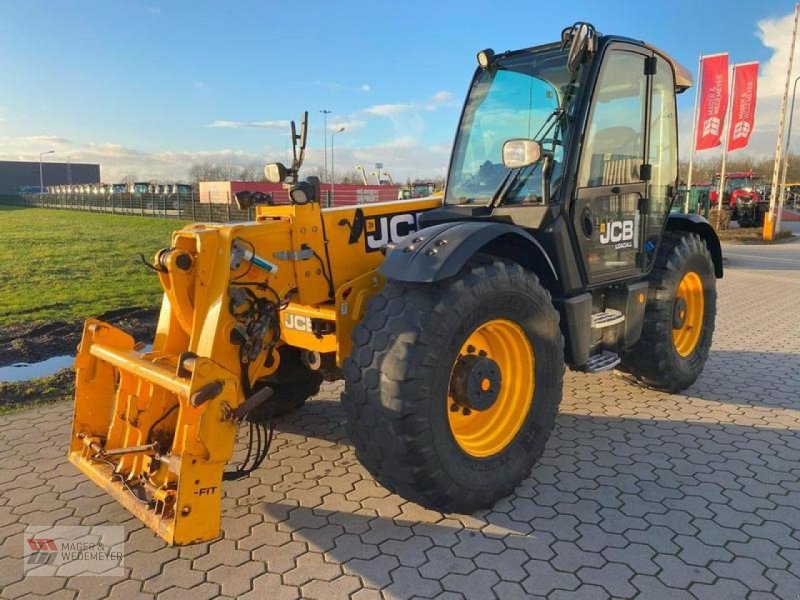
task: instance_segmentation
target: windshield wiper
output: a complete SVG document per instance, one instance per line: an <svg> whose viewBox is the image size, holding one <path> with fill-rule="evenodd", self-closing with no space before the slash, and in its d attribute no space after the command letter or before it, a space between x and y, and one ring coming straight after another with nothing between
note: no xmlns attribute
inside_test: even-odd
<svg viewBox="0 0 800 600"><path fill-rule="evenodd" d="M538 160L535 164L510 169L493 194L488 206L489 208L493 208L499 205L518 180L523 170L529 168L534 168L539 164ZM559 121L561 117L565 114L565 110L561 107L557 107L551 112L534 137L537 142L541 143Z"/></svg>

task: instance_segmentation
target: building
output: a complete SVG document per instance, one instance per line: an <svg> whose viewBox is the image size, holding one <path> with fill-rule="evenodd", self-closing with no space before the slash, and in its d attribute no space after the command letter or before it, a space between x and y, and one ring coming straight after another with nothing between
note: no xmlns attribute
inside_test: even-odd
<svg viewBox="0 0 800 600"><path fill-rule="evenodd" d="M42 161L42 180L45 187L54 185L75 184L88 184L100 182L100 164L54 162ZM15 193L19 187L39 188L40 183L40 163L36 161L0 161L0 194Z"/></svg>
<svg viewBox="0 0 800 600"><path fill-rule="evenodd" d="M340 206L378 202L394 201L398 199L399 186L350 184L338 183L333 185L326 183L321 184L322 206L326 206L328 194L330 194L332 206ZM239 191L258 191L270 194L276 203L280 204L289 203L288 192L279 184L260 182L221 181L217 182L199 182L199 201L205 203L231 203L235 202L233 194Z"/></svg>

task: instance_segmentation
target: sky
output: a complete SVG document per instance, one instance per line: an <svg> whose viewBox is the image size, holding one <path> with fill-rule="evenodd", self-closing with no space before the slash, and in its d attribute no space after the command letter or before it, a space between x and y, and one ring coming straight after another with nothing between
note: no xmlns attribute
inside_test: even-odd
<svg viewBox="0 0 800 600"><path fill-rule="evenodd" d="M398 180L444 176L462 103L475 66L475 52L488 47L500 52L558 40L562 28L578 20L591 21L600 32L643 39L666 51L696 74L698 55L729 51L731 62L761 62L756 127L748 152L765 155L774 152L778 112L788 61L793 5L790 0L652 0L646 4L620 0L543 2L536 0L477 2L471 0L427 2L236 1L0 0L0 159L37 160L40 152L55 150L51 160L99 162L104 181L111 182L131 174L140 179L184 180L193 161L247 164L285 160L289 121L308 109L310 121L307 167L323 164L323 109L329 110L328 133L344 127L335 137L336 172L379 162ZM695 96L693 89L678 98L682 148L687 148ZM800 43L796 51L794 73L800 75Z"/></svg>

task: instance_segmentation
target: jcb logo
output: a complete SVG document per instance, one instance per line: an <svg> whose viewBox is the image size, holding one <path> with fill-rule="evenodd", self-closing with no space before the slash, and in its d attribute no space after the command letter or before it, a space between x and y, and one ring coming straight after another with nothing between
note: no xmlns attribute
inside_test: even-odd
<svg viewBox="0 0 800 600"><path fill-rule="evenodd" d="M634 236L634 220L626 220L624 221L614 221L607 224L602 224L600 234L600 243L603 244L625 242L633 240Z"/></svg>
<svg viewBox="0 0 800 600"><path fill-rule="evenodd" d="M286 312L284 318L284 327L289 329L308 332L312 332L312 322L311 318Z"/></svg>
<svg viewBox="0 0 800 600"><path fill-rule="evenodd" d="M381 215L367 218L366 224L365 247L366 252L374 252L379 250L388 243L394 243L418 229L418 219L421 212L415 213L399 213L388 215Z"/></svg>

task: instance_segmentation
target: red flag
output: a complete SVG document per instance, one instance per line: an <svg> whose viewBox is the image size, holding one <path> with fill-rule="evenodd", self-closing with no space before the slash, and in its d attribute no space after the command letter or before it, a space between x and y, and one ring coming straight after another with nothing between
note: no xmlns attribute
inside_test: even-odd
<svg viewBox="0 0 800 600"><path fill-rule="evenodd" d="M728 100L728 54L724 53L702 57L702 75L698 121L697 125L696 150L702 150L720 146Z"/></svg>
<svg viewBox="0 0 800 600"><path fill-rule="evenodd" d="M729 128L727 150L732 151L747 146L753 128L756 103L758 68L758 62L751 62L734 66L734 87L733 91L731 117Z"/></svg>

